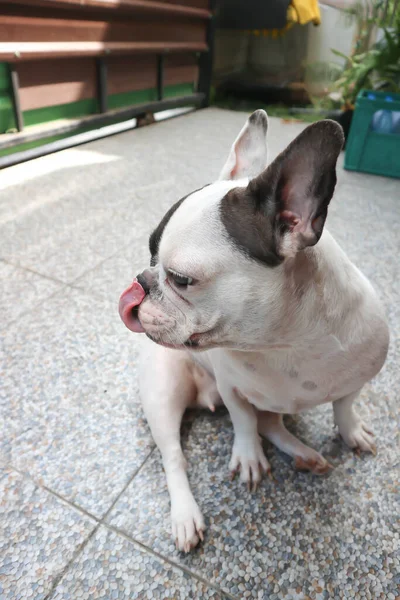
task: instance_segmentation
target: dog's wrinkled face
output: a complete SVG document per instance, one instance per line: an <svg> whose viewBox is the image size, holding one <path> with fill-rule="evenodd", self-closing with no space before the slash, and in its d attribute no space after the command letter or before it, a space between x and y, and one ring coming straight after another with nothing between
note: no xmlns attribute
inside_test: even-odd
<svg viewBox="0 0 400 600"><path fill-rule="evenodd" d="M340 127L331 121L322 121L309 127L267 168L266 134L268 121L264 111L256 111L249 119L236 140L218 181L192 193L175 204L166 214L150 238L151 266L138 276L137 281L121 298L120 311L125 324L134 331L144 331L153 341L167 346L202 350L222 346L246 349L258 347L280 323L285 259L316 243L320 237L336 181L335 166L344 139Z"/></svg>

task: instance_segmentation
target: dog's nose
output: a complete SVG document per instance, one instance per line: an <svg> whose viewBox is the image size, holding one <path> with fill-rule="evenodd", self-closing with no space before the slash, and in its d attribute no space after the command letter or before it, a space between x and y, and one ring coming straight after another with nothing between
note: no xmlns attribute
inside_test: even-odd
<svg viewBox="0 0 400 600"><path fill-rule="evenodd" d="M150 293L149 292L154 279L154 274L151 269L145 269L142 273L138 274L136 278L138 282L142 287L146 294Z"/></svg>

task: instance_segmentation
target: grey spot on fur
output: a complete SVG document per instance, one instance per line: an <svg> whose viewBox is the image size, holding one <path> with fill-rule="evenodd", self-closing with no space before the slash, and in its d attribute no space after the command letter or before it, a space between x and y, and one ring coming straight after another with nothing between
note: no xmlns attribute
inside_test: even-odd
<svg viewBox="0 0 400 600"><path fill-rule="evenodd" d="M318 387L316 383L312 381L306 381L302 383L302 387L307 390L312 391L316 389Z"/></svg>
<svg viewBox="0 0 400 600"><path fill-rule="evenodd" d="M254 364L249 362L245 362L244 364L245 368L252 372L255 372L256 370L256 368Z"/></svg>
<svg viewBox="0 0 400 600"><path fill-rule="evenodd" d="M297 370L293 368L291 368L288 372L289 377L293 378L297 378L299 374Z"/></svg>

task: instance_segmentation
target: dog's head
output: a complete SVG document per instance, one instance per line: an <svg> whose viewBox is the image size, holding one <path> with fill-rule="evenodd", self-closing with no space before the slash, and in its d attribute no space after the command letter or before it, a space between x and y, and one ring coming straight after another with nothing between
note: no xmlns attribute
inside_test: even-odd
<svg viewBox="0 0 400 600"><path fill-rule="evenodd" d="M336 182L336 162L343 144L343 134L339 124L326 120L310 125L267 167L266 137L268 122L266 112L259 110L251 115L233 145L218 181L192 193L178 201L166 214L150 237L151 266L143 271L120 299L120 314L128 328L137 332L144 332L155 342L167 346L202 350L215 347L252 348L262 345L269 333L278 327L285 285L285 260L317 243L321 235Z"/></svg>

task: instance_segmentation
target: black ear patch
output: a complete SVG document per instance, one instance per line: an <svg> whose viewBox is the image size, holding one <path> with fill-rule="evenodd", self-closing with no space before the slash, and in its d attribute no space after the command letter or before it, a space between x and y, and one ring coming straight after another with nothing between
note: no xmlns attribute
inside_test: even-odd
<svg viewBox="0 0 400 600"><path fill-rule="evenodd" d="M249 182L247 188L237 188L230 190L222 200L220 207L221 220L232 242L249 256L270 266L276 266L286 258L294 255L308 246L315 245L321 236L330 201L333 195L336 183L336 161L343 145L343 133L339 125L333 121L323 120L309 126L261 173Z"/></svg>
<svg viewBox="0 0 400 600"><path fill-rule="evenodd" d="M273 219L269 219L266 213L269 203L264 203L265 195L262 201L247 188L234 188L228 192L222 200L220 206L220 212L221 220L228 234L234 245L247 255L271 267L279 265L284 259L279 254L274 231Z"/></svg>
<svg viewBox="0 0 400 600"><path fill-rule="evenodd" d="M188 194L175 203L166 213L156 228L151 234L149 238L149 248L151 256L150 265L155 266L157 262L160 241L166 226L173 215L180 206L188 197L206 187L211 184L206 184L206 185Z"/></svg>

